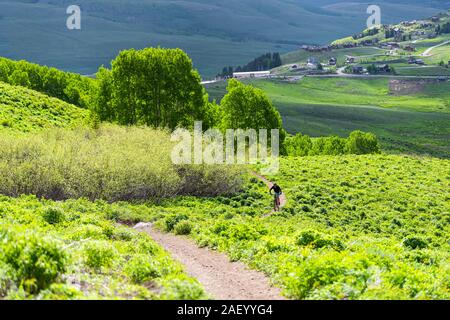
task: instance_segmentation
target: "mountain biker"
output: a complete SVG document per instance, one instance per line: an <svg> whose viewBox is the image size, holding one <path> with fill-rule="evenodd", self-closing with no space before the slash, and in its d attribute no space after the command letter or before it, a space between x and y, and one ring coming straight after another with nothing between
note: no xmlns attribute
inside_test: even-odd
<svg viewBox="0 0 450 320"><path fill-rule="evenodd" d="M280 197L282 193L282 191L280 187L279 187L275 182L271 188L270 188L269 192L272 196L272 189L274 192L274 211L280 211Z"/></svg>

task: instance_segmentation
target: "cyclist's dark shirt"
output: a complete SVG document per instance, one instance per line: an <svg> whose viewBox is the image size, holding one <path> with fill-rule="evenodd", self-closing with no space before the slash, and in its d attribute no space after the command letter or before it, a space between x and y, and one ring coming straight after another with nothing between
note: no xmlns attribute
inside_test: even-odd
<svg viewBox="0 0 450 320"><path fill-rule="evenodd" d="M282 190L281 189L278 185L273 185L271 189L269 190L271 191L273 190L274 192L280 194Z"/></svg>

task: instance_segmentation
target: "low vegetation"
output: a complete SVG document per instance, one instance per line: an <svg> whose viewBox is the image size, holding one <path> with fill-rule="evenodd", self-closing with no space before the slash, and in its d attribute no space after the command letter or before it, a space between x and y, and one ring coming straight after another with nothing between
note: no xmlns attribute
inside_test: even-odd
<svg viewBox="0 0 450 320"><path fill-rule="evenodd" d="M242 193L234 196L211 199L185 198L170 201L161 206L149 206L122 212L123 216L135 221L154 221L163 229L178 233L189 224L193 227L188 234L200 244L226 252L232 260L239 260L269 275L277 286L281 287L287 297L298 299L449 299L449 285L448 278L450 257L449 252L449 177L450 162L445 160L386 155L346 156L323 156L282 159L280 173L269 178L282 186L288 200L287 206L279 213L264 217L270 210L271 200L263 183L252 177Z"/></svg>
<svg viewBox="0 0 450 320"><path fill-rule="evenodd" d="M75 130L52 130L33 135L18 136L6 134L1 135L2 143L0 147L0 194L16 197L22 194L31 194L49 199L60 200L86 198L93 200L100 199L111 201L125 201L158 199L181 195L213 196L235 192L241 185L240 168L232 166L217 166L193 165L175 166L171 159L172 144L168 132L146 128L109 126L102 126L98 129L79 128Z"/></svg>
<svg viewBox="0 0 450 320"><path fill-rule="evenodd" d="M107 218L115 215L122 209L99 201L95 203L84 200L72 200L62 203L40 200L33 196L21 197L17 199L1 196L0 204L0 299L164 299L204 299L206 296L200 284L185 274L181 266L173 261L161 248L146 235L117 224Z"/></svg>
<svg viewBox="0 0 450 320"><path fill-rule="evenodd" d="M56 127L75 127L84 124L88 122L89 114L87 110L84 110L55 98L52 98L44 94L18 86L13 86L0 82L0 131L25 132L31 132Z"/></svg>

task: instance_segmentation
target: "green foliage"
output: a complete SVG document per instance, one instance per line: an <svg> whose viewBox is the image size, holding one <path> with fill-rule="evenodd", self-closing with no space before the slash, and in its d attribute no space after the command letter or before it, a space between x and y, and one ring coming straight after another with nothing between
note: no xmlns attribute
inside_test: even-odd
<svg viewBox="0 0 450 320"><path fill-rule="evenodd" d="M347 140L345 147L346 153L351 154L359 154L357 155L366 154L373 154L380 153L380 147L377 138L374 134L370 133L366 133L359 131L352 132Z"/></svg>
<svg viewBox="0 0 450 320"><path fill-rule="evenodd" d="M419 237L416 237L412 236L407 238L403 241L403 245L411 249L423 249L427 247L427 241Z"/></svg>
<svg viewBox="0 0 450 320"><path fill-rule="evenodd" d="M279 129L280 141L280 148L284 151L284 146L285 132L282 126L282 120L280 115L263 91L242 83L235 79L230 79L228 82L227 93L221 101L221 107L223 111L223 117L221 126L223 130L228 129L253 129L257 130L262 129ZM270 137L270 131L268 136Z"/></svg>
<svg viewBox="0 0 450 320"><path fill-rule="evenodd" d="M183 221L178 222L174 228L174 230L175 234L180 235L188 235L190 234L192 230L192 226L190 222L185 220Z"/></svg>
<svg viewBox="0 0 450 320"><path fill-rule="evenodd" d="M85 264L90 267L96 269L100 269L103 267L110 267L113 263L115 257L116 257L117 253L113 246L106 242L92 242L87 243L84 247Z"/></svg>
<svg viewBox="0 0 450 320"><path fill-rule="evenodd" d="M75 106L62 101L34 91L18 86L13 86L0 82L0 131L6 130L16 132L32 132L54 127L73 127L87 123L88 112Z"/></svg>
<svg viewBox="0 0 450 320"><path fill-rule="evenodd" d="M286 145L287 154L291 156L305 156L309 155L313 145L312 141L310 137L306 135L303 135L299 133L292 137L287 138L285 143Z"/></svg>
<svg viewBox="0 0 450 320"><path fill-rule="evenodd" d="M204 299L205 295L201 285L193 279L185 275L180 265L172 260L168 254L147 235L107 221L105 212L130 212L135 214L149 211L147 207L129 205L124 203L111 205L102 201L72 200L57 203L46 200L39 200L33 196L14 198L2 196L0 200L0 299L162 299L179 298ZM65 214L65 222L58 224L43 223L42 214L47 208L60 208Z"/></svg>
<svg viewBox="0 0 450 320"><path fill-rule="evenodd" d="M100 120L116 122L123 125L138 124L144 124L150 126L174 129L178 126L191 127L194 121L205 121L205 127L211 126L213 120L208 117L210 105L206 94L200 83L200 76L193 68L191 59L180 49L147 48L139 51L133 50L122 51L112 63L111 71L101 67L98 73L99 87L98 94L93 110L98 116Z"/></svg>
<svg viewBox="0 0 450 320"><path fill-rule="evenodd" d="M172 214L165 218L165 222L166 230L169 231L170 231L174 230L175 226L181 221L189 219L188 218L188 216L184 214Z"/></svg>
<svg viewBox="0 0 450 320"><path fill-rule="evenodd" d="M297 239L297 244L301 246L307 246L309 245L316 249L320 248L327 247L333 248L339 251L340 250L344 249L342 242L338 239L334 239L331 237L323 234L314 230L305 230L307 231L302 231L299 235Z"/></svg>
<svg viewBox="0 0 450 320"><path fill-rule="evenodd" d="M23 194L32 194L49 199L60 200L85 197L92 200L103 199L108 201L131 200L159 200L177 195L192 195L211 196L232 193L239 189L241 183L240 168L232 166L210 165L188 165L180 167L173 164L171 160L172 143L168 132L146 128L128 128L109 125L94 129L80 128L72 131L52 130L33 135L13 136L3 134L0 149L0 173L3 178L0 182L0 193L14 197ZM149 150L158 150L150 153Z"/></svg>
<svg viewBox="0 0 450 320"><path fill-rule="evenodd" d="M137 283L141 283L152 280L161 276L161 267L154 262L150 256L144 255L139 255L130 260L126 265L124 270L128 277L130 277L133 282Z"/></svg>
<svg viewBox="0 0 450 320"><path fill-rule="evenodd" d="M44 237L41 235L27 233L9 232L4 233L0 232L0 239L2 243L0 250L0 260L10 267L12 273L11 278L15 281L16 285L22 287L29 293L36 293L48 287L52 283L66 270L67 260L67 256L61 247L60 243L50 238Z"/></svg>
<svg viewBox="0 0 450 320"><path fill-rule="evenodd" d="M298 134L292 137L286 139L286 147L287 153L291 156L325 155L361 154L375 154L380 152L379 144L376 135L369 133L364 133L360 131L353 131L347 139L334 136L328 137L314 138L312 139L306 135Z"/></svg>
<svg viewBox="0 0 450 320"><path fill-rule="evenodd" d="M64 212L61 208L57 207L49 207L44 210L44 211L42 215L45 221L50 224L54 225L63 222L65 218Z"/></svg>
<svg viewBox="0 0 450 320"><path fill-rule="evenodd" d="M22 86L48 95L59 99L68 103L76 105L80 107L87 108L90 102L89 100L95 88L94 84L95 80L77 74L65 72L52 68L31 63L24 61L16 61L0 57L0 80L13 85Z"/></svg>

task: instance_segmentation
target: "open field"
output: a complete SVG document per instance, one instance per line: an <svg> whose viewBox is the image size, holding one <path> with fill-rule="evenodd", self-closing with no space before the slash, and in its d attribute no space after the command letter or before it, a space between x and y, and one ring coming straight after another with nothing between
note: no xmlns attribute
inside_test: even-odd
<svg viewBox="0 0 450 320"><path fill-rule="evenodd" d="M390 95L388 91L388 79L355 79L333 78L306 78L297 83L289 83L277 81L259 80L250 81L253 85L262 89L267 93L281 113L285 127L289 133L294 134L299 132L313 136L321 136L334 135L347 136L351 131L359 129L377 134L385 151L392 152L428 154L441 157L450 157L450 151L448 141L450 130L448 124L450 120L450 82L426 85L422 92L418 92L414 95L402 96ZM206 86L212 98L220 99L225 92L225 82Z"/></svg>

